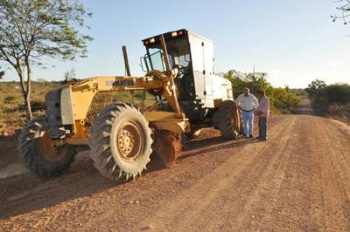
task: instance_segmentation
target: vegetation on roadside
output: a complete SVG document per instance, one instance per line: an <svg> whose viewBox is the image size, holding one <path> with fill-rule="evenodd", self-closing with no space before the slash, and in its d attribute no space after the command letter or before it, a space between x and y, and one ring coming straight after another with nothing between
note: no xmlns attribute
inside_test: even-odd
<svg viewBox="0 0 350 232"><path fill-rule="evenodd" d="M314 112L318 115L327 116L331 115L340 117L347 120L350 120L350 85L346 84L337 84L327 85L324 81L316 79L310 83L306 89L305 89L308 94L309 98L311 102L311 106Z"/></svg>
<svg viewBox="0 0 350 232"><path fill-rule="evenodd" d="M0 136L3 134L11 134L16 130L21 129L23 125L27 122L25 107L23 103L20 87L18 82L0 82ZM142 90L130 92L126 91L112 92L103 92L97 93L90 107L89 115L93 116L97 114L99 110L112 103L118 101L133 102L134 105L141 108L151 106L154 102L154 98L151 94L146 94L144 103L144 107L142 101L143 95ZM47 92L68 83L66 79L61 82L32 82L32 96L31 107L33 110L33 117L45 114L45 97Z"/></svg>
<svg viewBox="0 0 350 232"><path fill-rule="evenodd" d="M6 131L7 133L11 133L15 130L20 129L25 123L27 121L25 108L19 82L0 82L0 135ZM32 82L32 99L31 103L33 110L33 116L37 116L44 113L44 101L46 93L50 90L60 86L60 82Z"/></svg>
<svg viewBox="0 0 350 232"><path fill-rule="evenodd" d="M64 60L74 60L76 56L87 57L87 42L93 39L89 36L82 33L78 30L88 28L85 24L85 19L93 15L85 9L83 5L79 0L63 1L22 0L8 0L6 1L0 1L0 62L4 63L15 70L19 78L19 86L21 90L27 117L29 120L33 117L31 108L32 82L31 78L33 66L45 67L47 58L61 58ZM4 73L0 73L0 78L3 74Z"/></svg>
<svg viewBox="0 0 350 232"><path fill-rule="evenodd" d="M333 114L350 119L350 86L345 84L329 85L328 87L323 81L317 80L312 82L307 89L274 88L271 84L267 82L265 73L259 73L237 74L233 70L223 75L231 81L233 87L235 99L241 93L244 87L249 87L254 94L259 89L264 89L271 101L271 109L273 113L290 113L293 108L299 103L300 99L308 96L311 100L312 107L317 114L322 115L328 115ZM25 124L27 120L19 83L17 82L0 82L0 135L7 130L13 131L19 129ZM134 91L134 93L124 91L116 92L98 93L95 97L90 108L89 115L94 116L99 110L113 102L120 101L132 102L138 107L142 108L142 101L143 95L142 91ZM67 79L65 75L65 79L61 82L33 82L32 100L33 116L43 115L45 113L44 109L45 95L51 90L59 87L63 84L67 84ZM154 103L154 99L152 95L146 93L145 108Z"/></svg>
<svg viewBox="0 0 350 232"><path fill-rule="evenodd" d="M242 92L244 87L250 88L252 93L256 94L259 89L265 90L268 97L269 97L271 104L271 108L273 112L286 113L290 113L291 109L297 105L300 101L300 97L296 93L298 91L291 91L288 87L282 88L275 88L266 80L267 74L265 73L240 73L234 70L230 70L229 72L224 74L225 77L231 81L234 92L234 97L237 98Z"/></svg>

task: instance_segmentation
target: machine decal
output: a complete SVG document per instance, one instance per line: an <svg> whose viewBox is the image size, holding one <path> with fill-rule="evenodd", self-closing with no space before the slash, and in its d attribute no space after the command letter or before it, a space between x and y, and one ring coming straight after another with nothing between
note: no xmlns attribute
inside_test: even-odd
<svg viewBox="0 0 350 232"><path fill-rule="evenodd" d="M113 86L117 87L124 86L132 86L134 85L134 81L132 80L118 80L114 81L106 80L106 86Z"/></svg>

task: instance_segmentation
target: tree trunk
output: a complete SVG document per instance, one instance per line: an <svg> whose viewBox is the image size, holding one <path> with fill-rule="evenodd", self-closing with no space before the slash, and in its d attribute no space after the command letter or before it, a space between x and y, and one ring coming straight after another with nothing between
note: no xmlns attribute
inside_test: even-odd
<svg viewBox="0 0 350 232"><path fill-rule="evenodd" d="M17 62L15 66L17 72L20 78L20 84L24 101L24 105L26 109L26 116L28 120L32 119L33 115L32 116L32 111L30 101L31 83L30 66L27 65L27 63L25 64L27 67L27 81L24 80L23 76L23 72L21 62L20 60L17 60Z"/></svg>
<svg viewBox="0 0 350 232"><path fill-rule="evenodd" d="M32 119L33 117L31 106L30 96L30 92L27 92L25 99L26 115L28 120Z"/></svg>
<svg viewBox="0 0 350 232"><path fill-rule="evenodd" d="M31 67L29 62L28 57L26 57L25 62L25 63L27 70L27 95L25 100L27 112L27 119L32 119L33 117L31 106L31 102L30 98L31 92Z"/></svg>

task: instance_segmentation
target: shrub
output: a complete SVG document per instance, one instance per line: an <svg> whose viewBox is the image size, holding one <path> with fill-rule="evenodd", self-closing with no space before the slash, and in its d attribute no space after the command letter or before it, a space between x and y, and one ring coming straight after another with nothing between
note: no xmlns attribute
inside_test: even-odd
<svg viewBox="0 0 350 232"><path fill-rule="evenodd" d="M314 82L305 90L308 92L311 103L312 108L315 113L321 115L343 115L347 118L348 111L346 106L350 104L350 87L348 84L344 84L322 85L322 88L314 88L315 83ZM311 88L314 91L310 91ZM318 81L321 82L323 81Z"/></svg>
<svg viewBox="0 0 350 232"><path fill-rule="evenodd" d="M5 97L4 102L6 104L14 103L17 99L17 97L12 95L8 95L10 96Z"/></svg>

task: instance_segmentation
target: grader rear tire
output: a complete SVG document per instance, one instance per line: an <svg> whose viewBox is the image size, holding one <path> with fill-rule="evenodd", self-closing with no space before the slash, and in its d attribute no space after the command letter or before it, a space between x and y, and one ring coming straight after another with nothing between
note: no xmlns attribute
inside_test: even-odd
<svg viewBox="0 0 350 232"><path fill-rule="evenodd" d="M215 114L214 113L213 121L214 127L220 130L221 134L224 139L235 139L237 138L239 133L240 133L240 117L238 108L235 102L233 101L227 100L222 102L222 103Z"/></svg>
<svg viewBox="0 0 350 232"><path fill-rule="evenodd" d="M95 124L92 128L90 140L91 156L94 162L94 166L98 169L101 174L107 178L116 181L125 179L127 180L131 177L135 178L137 175L141 175L141 172L146 169L146 165L150 162L150 156L152 152L151 146L153 141L151 137L151 131L145 118L136 108L131 105L123 103L117 103L108 106L101 111L96 119Z"/></svg>
<svg viewBox="0 0 350 232"><path fill-rule="evenodd" d="M45 116L39 116L30 121L23 129L19 137L19 157L25 164L29 170L31 172L43 177L48 177L57 176L67 169L74 160L75 154L77 153L75 147L65 144L63 140L52 140L48 134L48 127Z"/></svg>

